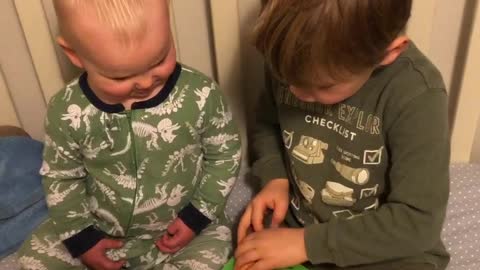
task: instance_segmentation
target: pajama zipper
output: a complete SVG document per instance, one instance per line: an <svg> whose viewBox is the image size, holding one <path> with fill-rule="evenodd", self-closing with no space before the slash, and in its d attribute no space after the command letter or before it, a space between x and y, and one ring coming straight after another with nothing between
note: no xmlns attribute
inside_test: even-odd
<svg viewBox="0 0 480 270"><path fill-rule="evenodd" d="M132 139L132 147L133 159L135 175L135 179L138 180L137 177L138 168L137 161L136 145L135 140L135 134L133 130L132 121L132 117L133 111L128 111L127 114L128 123L129 127L129 131L131 135ZM125 234L125 237L127 237L129 233L130 227L131 227L134 215L136 199L139 184L138 181L136 182L134 196L132 202L132 210L128 223Z"/></svg>

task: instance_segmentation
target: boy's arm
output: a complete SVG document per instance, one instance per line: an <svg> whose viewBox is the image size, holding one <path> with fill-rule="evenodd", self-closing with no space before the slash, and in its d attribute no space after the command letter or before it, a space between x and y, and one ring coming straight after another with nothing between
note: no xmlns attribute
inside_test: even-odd
<svg viewBox="0 0 480 270"><path fill-rule="evenodd" d="M67 248L73 257L78 257L104 238L104 234L96 229L93 225L93 219L89 209L89 203L87 200L85 179L86 181L87 174L82 161L79 146L75 140L70 136L68 127L61 124L60 119L61 112L55 111L50 105L45 127L46 133L44 152L43 156L44 160L42 168L40 172L43 177L43 184L49 211L49 215L53 222L56 232Z"/></svg>
<svg viewBox="0 0 480 270"><path fill-rule="evenodd" d="M200 132L200 139L203 155L203 164L197 179L199 182L193 196L192 202L180 211L179 216L185 224L198 235L210 222L215 220L222 215L228 194L229 194L237 178L240 167L241 157L241 147L240 136L235 122L232 118L232 114L228 107L228 105L217 86L215 85L210 92L203 110L205 112L203 126Z"/></svg>
<svg viewBox="0 0 480 270"><path fill-rule="evenodd" d="M273 89L275 82L267 71L266 78L266 90L262 92L257 107L251 141L254 154L253 174L260 178L263 187L271 180L280 178L287 179L287 173L285 167L283 153L284 148L282 138L282 131L279 124L278 117L278 111L274 99Z"/></svg>
<svg viewBox="0 0 480 270"><path fill-rule="evenodd" d="M339 266L367 264L415 256L431 250L440 243L440 235L446 209L449 192L449 140L447 96L444 89L430 89L409 102L391 125L386 139L390 157L391 168L389 172L385 203L378 209L349 220L333 218L327 223L308 226L305 232L305 242L309 260L314 264L325 263L334 263Z"/></svg>

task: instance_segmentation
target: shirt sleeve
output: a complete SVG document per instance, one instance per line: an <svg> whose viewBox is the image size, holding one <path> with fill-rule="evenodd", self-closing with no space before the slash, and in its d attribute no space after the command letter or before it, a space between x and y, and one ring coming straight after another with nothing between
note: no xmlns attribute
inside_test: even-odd
<svg viewBox="0 0 480 270"><path fill-rule="evenodd" d="M284 148L281 134L282 133L278 119L278 110L275 104L273 89L275 83L267 71L266 78L266 88L261 95L258 103L252 135L252 148L254 153L253 174L259 177L263 186L271 180L279 178L288 178L284 160Z"/></svg>
<svg viewBox="0 0 480 270"><path fill-rule="evenodd" d="M440 235L445 215L449 191L449 157L450 151L448 122L447 95L444 89L430 89L410 101L399 114L386 132L386 140L391 160L387 180L389 189L385 201L378 210L349 220L333 218L327 223L306 226L305 240L308 257L313 264L332 263L342 267L354 265L369 264L390 260L411 257L431 250L440 243Z"/></svg>
<svg viewBox="0 0 480 270"><path fill-rule="evenodd" d="M213 83L205 104L201 113L204 114L203 124L200 133L200 139L202 146L203 157L201 171L198 178L197 187L193 195L193 199L189 205L180 211L179 217L197 234L211 222L222 216L227 198L237 178L241 163L241 140L236 123L229 108L226 100L223 96L217 85Z"/></svg>
<svg viewBox="0 0 480 270"><path fill-rule="evenodd" d="M49 215L54 225L56 232L67 248L74 257L79 256L92 247L105 236L93 226L93 217L89 209L89 205L86 195L86 183L87 173L83 165L82 158L77 142L71 137L68 126L63 126L61 120L62 114L61 110L53 106L49 106L45 127L46 133L45 144L43 156L43 163L40 173L43 178L43 185L49 210Z"/></svg>

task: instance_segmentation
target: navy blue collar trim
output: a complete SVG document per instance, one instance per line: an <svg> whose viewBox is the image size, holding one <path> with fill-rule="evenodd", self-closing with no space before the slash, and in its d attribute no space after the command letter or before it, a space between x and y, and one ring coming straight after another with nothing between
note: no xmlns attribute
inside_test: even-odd
<svg viewBox="0 0 480 270"><path fill-rule="evenodd" d="M174 71L168 79L161 91L155 96L148 100L133 103L131 109L131 110L152 108L157 106L167 99L167 98L174 88L180 76L182 68L178 62L174 70ZM98 109L104 112L109 113L119 113L125 111L125 107L121 104L108 104L104 102L98 98L90 87L87 79L89 75L85 72L80 76L79 80L79 84L84 94L91 103Z"/></svg>

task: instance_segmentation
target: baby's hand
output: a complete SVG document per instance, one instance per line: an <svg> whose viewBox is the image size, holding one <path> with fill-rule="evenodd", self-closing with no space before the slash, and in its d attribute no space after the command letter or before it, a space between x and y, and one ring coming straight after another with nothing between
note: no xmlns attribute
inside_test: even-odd
<svg viewBox="0 0 480 270"><path fill-rule="evenodd" d="M91 269L98 270L117 270L121 269L124 265L126 261L113 261L109 259L106 255L106 251L109 249L119 249L124 245L121 241L109 239L103 239L96 244L96 245L86 252L80 256L81 262Z"/></svg>
<svg viewBox="0 0 480 270"><path fill-rule="evenodd" d="M167 233L160 238L160 239L156 241L156 245L159 250L164 253L168 253L172 254L176 252L187 245L195 237L195 233L179 218L177 218L167 227Z"/></svg>

